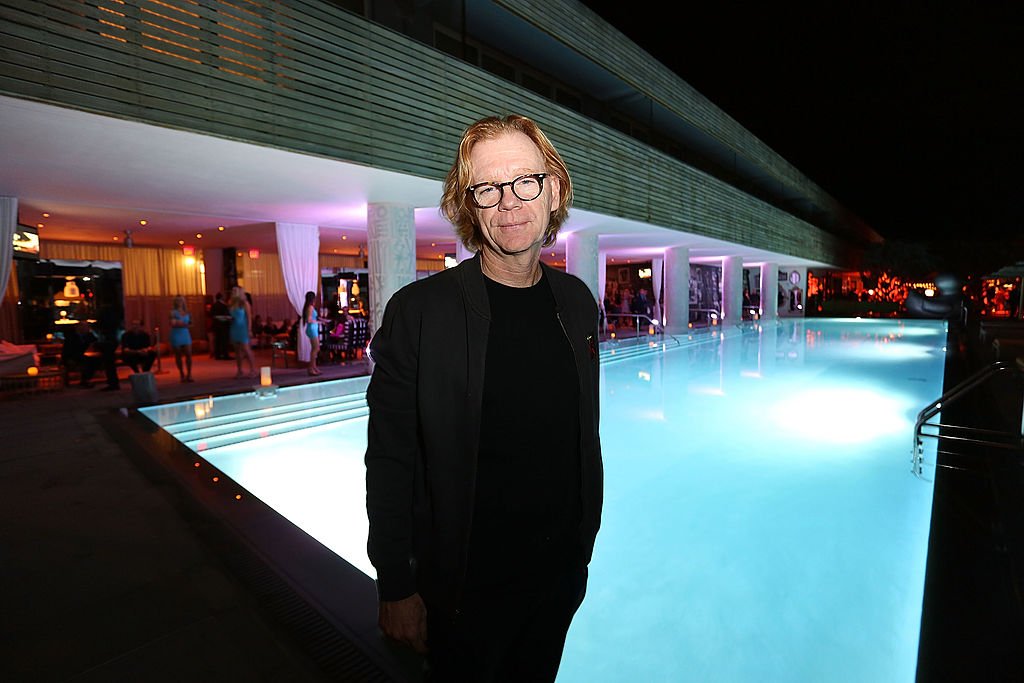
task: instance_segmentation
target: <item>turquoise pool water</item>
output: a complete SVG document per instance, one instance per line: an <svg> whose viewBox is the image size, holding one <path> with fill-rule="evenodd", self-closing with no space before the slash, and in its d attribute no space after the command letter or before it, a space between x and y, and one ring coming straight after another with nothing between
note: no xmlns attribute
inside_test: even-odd
<svg viewBox="0 0 1024 683"><path fill-rule="evenodd" d="M585 601L569 633L559 681L761 682L914 681L934 474L934 452L926 453L924 477L911 474L912 433L917 412L942 393L945 323L932 321L858 320L806 320L708 333L641 355L605 350L602 359L602 434L606 472L606 505ZM364 504L365 378L282 389L275 399L257 399L252 393L148 408L141 411L239 484L371 577L374 573L365 556L366 522Z"/></svg>

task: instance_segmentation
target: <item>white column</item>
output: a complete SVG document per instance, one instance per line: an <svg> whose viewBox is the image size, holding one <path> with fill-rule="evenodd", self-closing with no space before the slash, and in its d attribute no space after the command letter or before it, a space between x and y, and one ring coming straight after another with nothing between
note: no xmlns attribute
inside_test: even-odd
<svg viewBox="0 0 1024 683"><path fill-rule="evenodd" d="M664 320L660 304L660 299L663 286L663 268L664 258L660 256L652 258L652 286L653 290L652 294L653 300L652 304L653 315L653 319L664 324Z"/></svg>
<svg viewBox="0 0 1024 683"><path fill-rule="evenodd" d="M370 203L367 209L367 231L369 295L370 303L370 335L379 328L386 304L394 293L407 284L415 280L416 257L414 211L412 206L389 203Z"/></svg>
<svg viewBox="0 0 1024 683"><path fill-rule="evenodd" d="M17 229L18 201L16 197L0 197L0 302L4 298L13 264L13 242L14 234Z"/></svg>
<svg viewBox="0 0 1024 683"><path fill-rule="evenodd" d="M301 315L304 305L306 291L318 292L320 283L319 254L319 229L317 225L284 223L275 224L275 231L279 258L287 296L297 316ZM296 353L298 361L309 362L311 353L311 342L301 330L297 337Z"/></svg>
<svg viewBox="0 0 1024 683"><path fill-rule="evenodd" d="M604 300L607 287L607 253L599 251L598 254L598 306L604 311Z"/></svg>
<svg viewBox="0 0 1024 683"><path fill-rule="evenodd" d="M464 246L461 240L457 238L456 241L456 260L459 264L463 261L474 257L476 252Z"/></svg>
<svg viewBox="0 0 1024 683"><path fill-rule="evenodd" d="M778 286L777 279L778 265L775 263L762 263L760 271L760 290L759 294L760 302L759 306L761 318L770 320L776 318L778 314Z"/></svg>
<svg viewBox="0 0 1024 683"><path fill-rule="evenodd" d="M689 318L689 285L690 275L689 252L688 247L671 247L666 250L664 255L665 321L666 330L670 333L685 333L688 328Z"/></svg>
<svg viewBox="0 0 1024 683"><path fill-rule="evenodd" d="M722 277L721 281L722 293L722 308L721 315L723 324L737 324L742 322L742 258L738 256L727 256L722 259Z"/></svg>
<svg viewBox="0 0 1024 683"><path fill-rule="evenodd" d="M603 301L603 294L599 296L598 253L598 237L597 233L582 232L578 231L567 235L565 240L566 258L566 271L580 278L588 287L597 302Z"/></svg>

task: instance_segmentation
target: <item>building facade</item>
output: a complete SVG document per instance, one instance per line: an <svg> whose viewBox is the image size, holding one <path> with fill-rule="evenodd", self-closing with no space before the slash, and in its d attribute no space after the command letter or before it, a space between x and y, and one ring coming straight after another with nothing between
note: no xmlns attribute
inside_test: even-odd
<svg viewBox="0 0 1024 683"><path fill-rule="evenodd" d="M362 210L346 215L296 216L287 200L261 206L249 200L243 223L282 226L312 223L320 228L319 250L325 251L324 229L364 231L374 319L392 292L416 276L418 258L434 258L426 244L451 252L462 251L437 231L436 202L463 128L481 116L518 112L538 120L574 173L575 203L563 240L545 259L583 277L600 301L607 290L608 260L646 262L652 266L660 319L677 329L690 319L689 263L709 264L721 268L720 317L734 321L741 317L744 268L774 288L778 273L806 272L807 267L849 267L878 235L757 138L584 5L574 0L441 0L414 4L389 0L188 1L184 0L0 0L0 94L6 137L40 117L30 106L100 117L100 124L152 126L153 137L173 132L206 149L234 143L346 168L354 180L333 201L361 201ZM216 194L163 196L166 169L190 160L169 155L145 163L146 195L166 213L224 215ZM0 176L0 194L17 200L24 223L66 189L39 179L27 184L10 165ZM31 140L4 149L24 156L17 164L67 164L68 159L33 157ZM61 171L87 173L108 163L106 149ZM74 202L95 211L116 202L79 191ZM41 238L90 241L68 229ZM143 201L135 191L118 200L125 206ZM779 308L766 302L759 314L772 318ZM224 205L236 189L224 182ZM232 250L245 238L235 233Z"/></svg>

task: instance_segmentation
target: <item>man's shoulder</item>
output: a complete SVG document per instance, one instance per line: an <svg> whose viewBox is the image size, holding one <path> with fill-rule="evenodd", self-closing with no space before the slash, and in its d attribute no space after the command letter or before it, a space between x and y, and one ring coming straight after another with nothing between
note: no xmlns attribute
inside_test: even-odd
<svg viewBox="0 0 1024 683"><path fill-rule="evenodd" d="M585 285L581 279L575 275L563 270L558 269L547 265L546 272L553 281L563 285L564 286L575 286L577 285L585 287Z"/></svg>
<svg viewBox="0 0 1024 683"><path fill-rule="evenodd" d="M552 286L563 292L567 295L588 302L596 304L589 288L580 278L575 275L553 268L548 268L548 272Z"/></svg>
<svg viewBox="0 0 1024 683"><path fill-rule="evenodd" d="M457 292L461 286L456 267L438 272L425 278L406 284L394 294L394 298L404 305L423 304L435 301L446 294Z"/></svg>

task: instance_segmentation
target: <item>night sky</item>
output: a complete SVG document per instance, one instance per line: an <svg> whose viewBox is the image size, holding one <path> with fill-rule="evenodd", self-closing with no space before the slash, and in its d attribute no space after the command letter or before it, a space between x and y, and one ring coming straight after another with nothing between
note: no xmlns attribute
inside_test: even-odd
<svg viewBox="0 0 1024 683"><path fill-rule="evenodd" d="M584 3L671 69L889 240L924 242L967 240L1004 243L1024 260L1024 16L1019 2L869 3L753 3L722 2L661 4L660 13L653 3Z"/></svg>

